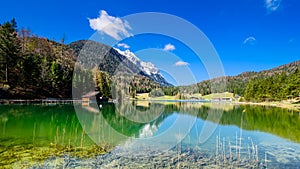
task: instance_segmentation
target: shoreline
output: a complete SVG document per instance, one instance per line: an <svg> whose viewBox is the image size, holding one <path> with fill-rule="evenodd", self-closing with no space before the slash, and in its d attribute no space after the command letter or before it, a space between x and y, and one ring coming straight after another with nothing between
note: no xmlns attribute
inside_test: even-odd
<svg viewBox="0 0 300 169"><path fill-rule="evenodd" d="M159 102L184 102L189 103L187 102L194 103L224 103L242 105L255 105L264 106L277 107L300 111L300 104L294 104L290 102L292 101L286 101L266 102L249 102L229 101L217 101L201 100L197 100L171 99L130 99L130 101L138 101ZM0 99L0 105L12 105L17 104L15 105L24 104L81 104L83 100L77 99L79 100L65 99L33 99Z"/></svg>
<svg viewBox="0 0 300 169"><path fill-rule="evenodd" d="M5 105L22 104L75 104L82 103L82 100L78 99L79 100L65 99L0 99L0 105Z"/></svg>
<svg viewBox="0 0 300 169"><path fill-rule="evenodd" d="M256 105L261 106L278 107L293 110L299 111L300 113L300 104L294 104L290 102L286 101L268 102L248 102L230 101L217 101L199 100L180 100L182 99L174 100L170 100L166 99L162 100L152 99L134 99L130 101L140 101L157 102L178 102L203 103L224 103L240 105Z"/></svg>
<svg viewBox="0 0 300 169"><path fill-rule="evenodd" d="M288 102L280 101L282 102L233 102L233 103L245 105L254 105L265 106L276 107L288 109L293 110L300 111L300 104L295 104Z"/></svg>

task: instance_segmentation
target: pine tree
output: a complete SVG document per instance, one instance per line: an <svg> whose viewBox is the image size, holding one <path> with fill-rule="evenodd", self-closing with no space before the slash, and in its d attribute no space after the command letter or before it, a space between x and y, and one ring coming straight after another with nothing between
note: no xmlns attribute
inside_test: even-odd
<svg viewBox="0 0 300 169"><path fill-rule="evenodd" d="M15 19L13 19L9 22L7 22L0 26L0 59L5 68L5 81L10 85L15 85L16 81L12 81L11 79L16 79L14 78L10 78L10 76L14 76L17 72L15 72L17 67L19 66L18 59L21 55L20 48L20 41L19 41L16 28L17 28L17 25Z"/></svg>

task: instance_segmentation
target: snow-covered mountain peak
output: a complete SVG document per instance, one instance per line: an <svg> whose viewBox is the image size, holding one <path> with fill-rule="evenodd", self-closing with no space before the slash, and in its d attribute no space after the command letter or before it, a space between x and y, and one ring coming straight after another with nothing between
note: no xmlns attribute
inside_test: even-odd
<svg viewBox="0 0 300 169"><path fill-rule="evenodd" d="M114 49L118 51L118 53L119 53L125 56L126 56L126 58L136 65L145 73L150 76L153 74L160 74L158 68L156 68L154 64L150 62L144 62L139 59L134 53L127 49L128 50L122 51L120 49L116 48Z"/></svg>
<svg viewBox="0 0 300 169"><path fill-rule="evenodd" d="M124 56L131 62L137 66L141 71L140 73L150 78L154 81L164 86L168 86L172 85L168 83L159 71L159 69L155 67L155 66L153 63L149 62L144 62L140 59L132 52L129 50L121 51L120 49L116 48L114 48L118 53Z"/></svg>

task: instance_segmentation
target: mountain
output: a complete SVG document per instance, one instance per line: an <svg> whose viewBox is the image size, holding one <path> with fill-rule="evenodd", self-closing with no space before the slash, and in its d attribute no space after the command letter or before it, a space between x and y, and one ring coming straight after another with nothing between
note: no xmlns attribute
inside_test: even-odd
<svg viewBox="0 0 300 169"><path fill-rule="evenodd" d="M97 42L91 41L82 40L74 42L69 45L77 54L81 58L77 61L86 67L91 68L98 66L100 70L106 72L110 75L115 75L121 73L126 73L130 74L143 76L149 78L155 82L162 86L171 86L171 84L167 82L156 67L150 62L144 62L139 59L135 54L128 50L122 51L119 49L108 46Z"/></svg>
<svg viewBox="0 0 300 169"><path fill-rule="evenodd" d="M68 45L44 38L38 37L28 30L21 30L19 35L16 29L10 27L14 25L8 22L5 26L0 26L0 99L33 99L56 98L72 98L72 88L80 94L87 92L96 87L98 87L105 91L104 93L107 97L111 97L112 93L111 77L117 73L126 73L132 75L130 78L131 82L128 86L130 90L130 94L134 95L141 92L149 92L154 88L158 88L169 85L166 80L162 77L158 70L153 64L140 61L133 62L133 57L129 57L126 53L119 52L111 47L106 45L91 41L84 40L74 42ZM74 77L74 68L79 65ZM100 72L95 72L94 68L98 68ZM137 61L138 59L135 55Z"/></svg>
<svg viewBox="0 0 300 169"><path fill-rule="evenodd" d="M163 76L155 66L153 63L149 62L144 62L139 59L134 53L129 50L121 51L120 49L114 48L116 51L122 55L126 56L126 58L136 65L141 71L141 74L148 77L159 84L160 84L163 86L171 86L171 84L166 81Z"/></svg>
<svg viewBox="0 0 300 169"><path fill-rule="evenodd" d="M298 97L300 92L300 60L268 70L257 72L245 72L236 76L230 76L217 78L203 81L193 85L174 87L167 82L152 63L141 61L138 57L128 50L122 51L97 42L85 40L74 42L68 45L64 44L63 39L61 43L34 35L31 31L22 29L18 32L15 21L10 21L0 25L0 99L37 99L53 97L58 98L72 98L72 88L80 93L88 92L96 87L102 90L106 97L114 95L119 96L124 93L134 97L136 93L149 92L153 89L157 89L167 95L179 95L187 93L199 93L204 95L216 92L221 92L228 91L243 96L248 100L260 101L265 100L273 100L286 99L292 97ZM113 88L120 87L125 89L120 92ZM74 72L74 68L78 68L78 73ZM126 76L114 76L114 75L122 74ZM112 80L117 83L112 84ZM119 93L112 93L115 91Z"/></svg>

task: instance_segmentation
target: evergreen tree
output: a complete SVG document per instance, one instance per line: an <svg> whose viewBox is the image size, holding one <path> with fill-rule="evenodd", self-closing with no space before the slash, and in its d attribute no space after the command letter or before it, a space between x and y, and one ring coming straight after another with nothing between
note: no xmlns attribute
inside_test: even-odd
<svg viewBox="0 0 300 169"><path fill-rule="evenodd" d="M16 68L19 66L18 59L21 55L20 50L20 41L19 41L16 28L17 28L17 25L15 19L13 19L9 22L7 22L0 26L0 59L5 68L5 81L11 86L15 86L17 81L16 80L15 76L17 72L16 73Z"/></svg>

